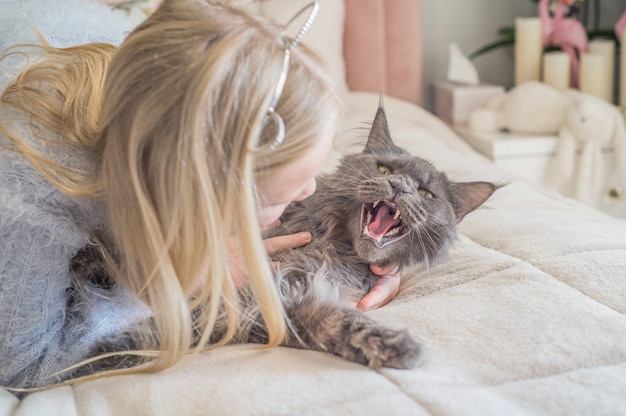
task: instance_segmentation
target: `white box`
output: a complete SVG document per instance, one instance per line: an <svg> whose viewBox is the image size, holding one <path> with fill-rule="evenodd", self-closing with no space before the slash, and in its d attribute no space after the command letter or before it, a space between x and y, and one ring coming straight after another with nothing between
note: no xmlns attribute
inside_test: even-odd
<svg viewBox="0 0 626 416"><path fill-rule="evenodd" d="M472 132L467 126L455 126L454 130L469 144L475 149L512 175L540 187L547 187L550 182L549 175L551 171L550 166L553 160L559 139L556 135L536 135L504 132L478 133ZM614 189L607 184L600 192L599 198L593 205L607 214L626 219L626 200L624 195L613 197ZM609 146L602 149L602 156L606 172L614 172L616 168L615 156L613 147ZM571 180L561 191L564 196L574 197L574 184Z"/></svg>
<svg viewBox="0 0 626 416"><path fill-rule="evenodd" d="M447 123L453 125L465 125L468 121L470 115L475 109L484 107L488 100L495 96L506 93L504 87L492 84L486 84L473 85L457 83L445 81L438 81L434 83L434 111L435 115Z"/></svg>

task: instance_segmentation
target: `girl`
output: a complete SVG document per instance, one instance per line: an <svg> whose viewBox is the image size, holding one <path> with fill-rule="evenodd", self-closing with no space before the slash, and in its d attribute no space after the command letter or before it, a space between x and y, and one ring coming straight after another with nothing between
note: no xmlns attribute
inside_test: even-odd
<svg viewBox="0 0 626 416"><path fill-rule="evenodd" d="M139 335L139 345L129 344L126 353L143 359L105 374L163 370L177 363L183 356L227 343L240 321L236 289L247 285L255 297L267 328L270 346L279 345L286 335L286 325L266 251L306 244L309 233L262 241L259 230L274 225L287 205L315 192L315 177L329 151L340 124L341 105L331 80L315 54L255 13L245 1L194 0L167 0L129 35L119 48L101 43L58 49L45 45L39 48L44 56L10 83L1 98L0 154L0 385L21 388L47 386L84 373L84 368L121 353L102 354L102 342L130 330ZM367 302L376 306L396 294L398 280L386 270L377 270L383 277ZM104 258L108 266L105 273L72 274L86 248ZM229 330L219 339L210 339L218 313L226 313ZM86 380L104 373L84 375Z"/></svg>

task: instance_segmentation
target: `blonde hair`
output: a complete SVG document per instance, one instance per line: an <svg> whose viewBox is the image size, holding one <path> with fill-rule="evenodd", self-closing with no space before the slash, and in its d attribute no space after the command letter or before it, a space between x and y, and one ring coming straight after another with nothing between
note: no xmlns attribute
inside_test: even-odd
<svg viewBox="0 0 626 416"><path fill-rule="evenodd" d="M9 133L12 142L62 191L76 195L101 194L108 210L114 248L121 255L112 271L117 282L133 292L151 307L156 330L146 334L140 354L152 358L133 368L112 371L106 374L162 370L178 363L185 355L230 342L241 320L238 295L228 268L229 241L234 238L239 244L250 287L266 325L270 347L280 344L286 335L286 321L259 232L257 182L282 167L304 156L321 136L339 125L340 103L333 85L318 57L302 44L293 49L285 87L276 109L286 124L286 141L272 152L267 145L275 139L275 126L262 123L282 67L284 52L281 30L233 1L167 0L145 21L135 29L113 55L110 46L99 44L61 50L45 46L48 57L27 69L9 88L1 99L32 115L33 122L86 148L101 161L100 175L88 175L54 164ZM225 313L229 329L217 340L211 339L219 313ZM50 87L40 88L35 96L28 93L40 80L53 87L61 99L45 96ZM196 290L200 275L207 274L206 283ZM72 85L75 73L80 73L78 85ZM79 71L70 71L72 65L81 66Z"/></svg>

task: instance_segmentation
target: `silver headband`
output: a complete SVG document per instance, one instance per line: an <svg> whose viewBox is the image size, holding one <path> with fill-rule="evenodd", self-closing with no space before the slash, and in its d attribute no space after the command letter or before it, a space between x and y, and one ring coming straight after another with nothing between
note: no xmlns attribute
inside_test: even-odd
<svg viewBox="0 0 626 416"><path fill-rule="evenodd" d="M284 46L285 50L281 72L266 114L263 121L263 126L271 119L276 124L278 132L274 141L269 145L269 149L273 151L284 141L286 131L284 122L281 116L275 110L277 104L282 94L289 68L290 61L291 49L295 47L306 33L315 19L319 9L319 4L316 0L305 6L294 15L285 25L285 29L289 27L295 20L307 10L310 9L308 16L302 27L295 37L290 41L285 37L283 37Z"/></svg>

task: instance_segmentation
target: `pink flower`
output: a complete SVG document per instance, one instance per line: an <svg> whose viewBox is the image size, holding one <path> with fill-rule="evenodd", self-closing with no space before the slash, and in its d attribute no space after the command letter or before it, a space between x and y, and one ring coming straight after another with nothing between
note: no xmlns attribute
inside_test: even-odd
<svg viewBox="0 0 626 416"><path fill-rule="evenodd" d="M584 27L578 20L565 17L568 6L575 0L560 0L553 17L549 13L550 0L540 0L538 8L538 14L541 20L542 26L543 43L544 47L549 46L557 46L565 52L569 54L571 65L571 86L575 88L578 87L579 77L579 60L580 54L587 51L588 43L587 33Z"/></svg>
<svg viewBox="0 0 626 416"><path fill-rule="evenodd" d="M625 11L616 23L614 27L615 34L617 38L621 41L623 41L622 36L623 30L626 29L626 11Z"/></svg>

